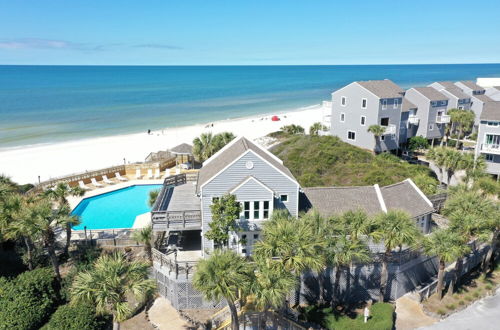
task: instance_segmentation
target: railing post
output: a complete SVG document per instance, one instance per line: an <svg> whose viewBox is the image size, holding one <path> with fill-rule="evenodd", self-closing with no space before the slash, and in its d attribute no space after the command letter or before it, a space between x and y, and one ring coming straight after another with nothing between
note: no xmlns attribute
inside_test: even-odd
<svg viewBox="0 0 500 330"><path fill-rule="evenodd" d="M186 224L185 211L182 212L183 224L183 228L187 227L186 226Z"/></svg>

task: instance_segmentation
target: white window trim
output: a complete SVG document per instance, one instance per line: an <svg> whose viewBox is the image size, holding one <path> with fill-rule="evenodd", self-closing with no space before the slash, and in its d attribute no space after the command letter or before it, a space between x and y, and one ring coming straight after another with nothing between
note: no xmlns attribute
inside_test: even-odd
<svg viewBox="0 0 500 330"><path fill-rule="evenodd" d="M486 124L486 126L491 127L498 127L499 125L499 123L495 121L487 121Z"/></svg>
<svg viewBox="0 0 500 330"><path fill-rule="evenodd" d="M382 99L382 110L386 110L387 108L387 99Z"/></svg>
<svg viewBox="0 0 500 330"><path fill-rule="evenodd" d="M250 209L249 207L250 214L249 219L245 219L244 214L244 207L242 207L240 214L240 219L246 220L249 221L265 221L271 218L274 207L274 205L273 200L262 199L259 199L255 200L236 200L241 204L248 202L250 203ZM254 216L254 202L259 202L259 219L255 219ZM264 218L264 202L267 202L265 201L269 202L268 214L268 218Z"/></svg>
<svg viewBox="0 0 500 330"><path fill-rule="evenodd" d="M486 153L485 156L485 160L488 162L493 162L495 158L493 154ZM490 158L492 159L487 159Z"/></svg>
<svg viewBox="0 0 500 330"><path fill-rule="evenodd" d="M347 104L347 97L343 96L341 96L341 103L340 101L341 106L345 107Z"/></svg>
<svg viewBox="0 0 500 330"><path fill-rule="evenodd" d="M356 132L354 131L348 130L347 133L347 140L352 141L356 141ZM354 133L354 139L350 139L349 136L350 131L352 133Z"/></svg>
<svg viewBox="0 0 500 330"><path fill-rule="evenodd" d="M280 201L284 203L288 203L289 201L289 195L287 194L280 194L279 197ZM286 199L288 200L284 201L282 200L281 196L286 196Z"/></svg>
<svg viewBox="0 0 500 330"><path fill-rule="evenodd" d="M360 119L360 125L362 126L366 126L366 116L361 116ZM363 121L363 117L364 119L364 124Z"/></svg>
<svg viewBox="0 0 500 330"><path fill-rule="evenodd" d="M397 109L399 106L399 99L396 98L395 100L394 98L393 109Z"/></svg>
<svg viewBox="0 0 500 330"><path fill-rule="evenodd" d="M361 107L363 109L367 109L367 100L366 98L362 98ZM365 105L364 107L363 105L363 101Z"/></svg>
<svg viewBox="0 0 500 330"><path fill-rule="evenodd" d="M345 121L345 113L341 113L340 116L340 122L344 123Z"/></svg>

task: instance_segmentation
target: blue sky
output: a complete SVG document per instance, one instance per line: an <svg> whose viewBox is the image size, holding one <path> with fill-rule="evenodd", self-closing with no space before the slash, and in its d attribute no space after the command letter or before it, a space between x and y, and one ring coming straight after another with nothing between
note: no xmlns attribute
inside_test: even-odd
<svg viewBox="0 0 500 330"><path fill-rule="evenodd" d="M140 1L20 0L0 0L0 64L69 64L98 65L108 64L125 65L201 65L336 64L470 63L500 63L500 0L469 1L457 0L374 0L370 1L276 0L221 1L217 0Z"/></svg>

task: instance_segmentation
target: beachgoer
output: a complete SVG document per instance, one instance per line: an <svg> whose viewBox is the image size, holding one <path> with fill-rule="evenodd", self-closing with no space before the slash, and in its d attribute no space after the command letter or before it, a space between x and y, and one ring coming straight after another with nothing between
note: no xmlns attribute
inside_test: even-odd
<svg viewBox="0 0 500 330"><path fill-rule="evenodd" d="M367 323L367 321L370 315L370 312L368 306L366 306L364 310L364 323Z"/></svg>
<svg viewBox="0 0 500 330"><path fill-rule="evenodd" d="M149 136L151 134L151 130L149 128L147 132L148 134Z"/></svg>

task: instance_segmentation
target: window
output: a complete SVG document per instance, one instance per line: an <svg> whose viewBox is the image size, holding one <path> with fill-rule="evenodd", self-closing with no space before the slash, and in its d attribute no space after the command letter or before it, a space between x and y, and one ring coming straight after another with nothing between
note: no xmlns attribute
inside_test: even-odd
<svg viewBox="0 0 500 330"><path fill-rule="evenodd" d="M288 200L288 195L284 194L282 195L280 195L280 201L285 202L289 201Z"/></svg>
<svg viewBox="0 0 500 330"><path fill-rule="evenodd" d="M246 254L247 252L247 250L246 249L242 249L242 254Z"/></svg>
<svg viewBox="0 0 500 330"><path fill-rule="evenodd" d="M380 125L383 126L388 126L389 124L389 118L387 117L383 117L385 118L381 118L380 121Z"/></svg>
<svg viewBox="0 0 500 330"><path fill-rule="evenodd" d="M345 121L345 113L341 113L340 117L340 121L343 122Z"/></svg>
<svg viewBox="0 0 500 330"><path fill-rule="evenodd" d="M367 107L367 100L368 99L364 98L363 97L362 102L361 108L366 109Z"/></svg>
<svg viewBox="0 0 500 330"><path fill-rule="evenodd" d="M436 105L437 107L438 102L436 101L431 101L431 106L435 107Z"/></svg>
<svg viewBox="0 0 500 330"><path fill-rule="evenodd" d="M429 130L433 130L433 124L429 124Z"/></svg>
<svg viewBox="0 0 500 330"><path fill-rule="evenodd" d="M388 100L384 99L382 101L382 108L383 110L387 109L387 101Z"/></svg>
<svg viewBox="0 0 500 330"><path fill-rule="evenodd" d="M256 220L260 219L260 203L259 201L255 201L254 204L254 208L253 212L254 214L253 219L258 219Z"/></svg>
<svg viewBox="0 0 500 330"><path fill-rule="evenodd" d="M366 116L361 116L361 121L360 122L361 126L365 126L366 120Z"/></svg>
<svg viewBox="0 0 500 330"><path fill-rule="evenodd" d="M246 220L250 219L250 202L244 202L243 205L243 215Z"/></svg>
<svg viewBox="0 0 500 330"><path fill-rule="evenodd" d="M385 141L385 135L381 135L383 136L380 136L380 140L383 141Z"/></svg>
<svg viewBox="0 0 500 330"><path fill-rule="evenodd" d="M220 197L213 197L212 199L212 203L214 203L218 202L219 198Z"/></svg>
<svg viewBox="0 0 500 330"><path fill-rule="evenodd" d="M500 144L500 135L486 134L485 141L486 139L485 144L495 146L493 147L498 148Z"/></svg>
<svg viewBox="0 0 500 330"><path fill-rule="evenodd" d="M493 162L494 160L494 155L492 154L485 154L485 158L487 162Z"/></svg>
<svg viewBox="0 0 500 330"><path fill-rule="evenodd" d="M494 127L495 127L499 126L499 122L489 121L487 122L487 126Z"/></svg>
<svg viewBox="0 0 500 330"><path fill-rule="evenodd" d="M399 99L394 99L394 101L393 108L396 109L398 108L399 104Z"/></svg>
<svg viewBox="0 0 500 330"><path fill-rule="evenodd" d="M355 135L356 133L352 131L348 131L348 134L347 139L349 140L353 140L354 142L355 138Z"/></svg>
<svg viewBox="0 0 500 330"><path fill-rule="evenodd" d="M342 106L346 106L346 97L342 96L341 99L341 104Z"/></svg>
<svg viewBox="0 0 500 330"><path fill-rule="evenodd" d="M258 239L259 237L259 235L258 234L254 234L253 237L254 239Z"/></svg>
<svg viewBox="0 0 500 330"><path fill-rule="evenodd" d="M460 110L464 110L464 107L463 106L459 106L458 109Z"/></svg>
<svg viewBox="0 0 500 330"><path fill-rule="evenodd" d="M440 101L440 105L444 106L447 105L447 101L446 100L444 101Z"/></svg>
<svg viewBox="0 0 500 330"><path fill-rule="evenodd" d="M247 236L246 234L243 234L241 238L244 240L248 237Z"/></svg>
<svg viewBox="0 0 500 330"><path fill-rule="evenodd" d="M269 201L264 201L263 204L263 219L268 219L269 217Z"/></svg>

